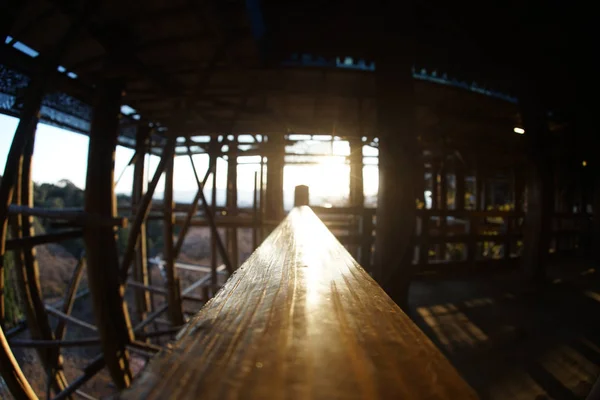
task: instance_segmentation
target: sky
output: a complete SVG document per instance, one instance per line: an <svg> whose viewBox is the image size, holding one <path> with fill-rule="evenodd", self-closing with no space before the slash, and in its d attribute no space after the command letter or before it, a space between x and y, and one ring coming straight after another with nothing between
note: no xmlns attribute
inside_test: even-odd
<svg viewBox="0 0 600 400"><path fill-rule="evenodd" d="M32 180L37 183L55 183L66 178L80 188L85 188L88 140L86 136L43 124L39 124L37 128L32 169ZM295 186L302 184L309 185L311 194L317 197L347 197L349 190L349 166L343 163L341 158L326 159L321 164L311 165L286 165L284 169L284 195L287 208L291 206ZM197 189L189 157L175 157L174 197L176 201L191 201ZM133 176L133 166L127 166L135 151L118 145L115 157L115 168L116 192L130 194ZM0 114L0 169L3 173L8 153L18 121L18 119ZM259 170L259 164L245 164L238 167L238 187L240 202L250 203L254 186L254 173ZM377 165L367 165L363 172L366 195L376 194L378 186ZM219 157L217 164L217 195L219 204L223 204L226 185L227 162ZM208 156L203 154L193 156L199 175L203 177L208 167ZM159 161L158 156L146 156L149 181ZM258 161L259 157L238 157L238 163L249 163ZM162 197L164 178L159 183L156 197ZM210 178L205 190L212 191L212 180Z"/></svg>

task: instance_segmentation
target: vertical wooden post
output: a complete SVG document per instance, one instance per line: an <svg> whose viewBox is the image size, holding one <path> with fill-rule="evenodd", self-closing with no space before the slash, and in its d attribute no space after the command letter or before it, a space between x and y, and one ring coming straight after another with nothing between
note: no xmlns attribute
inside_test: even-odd
<svg viewBox="0 0 600 400"><path fill-rule="evenodd" d="M299 185L295 187L294 196L294 207L307 206L309 205L309 187L305 185Z"/></svg>
<svg viewBox="0 0 600 400"><path fill-rule="evenodd" d="M588 232L591 234L591 238L585 238L590 242L592 260L596 262L597 264L600 263L600 253L596 250L600 248L600 169L598 164L595 163L589 167L592 173L590 174L592 182L593 188L592 211L593 212L592 217L591 226Z"/></svg>
<svg viewBox="0 0 600 400"><path fill-rule="evenodd" d="M216 136L211 139L209 166L213 173L212 178L211 206L213 211L215 218L217 214L216 210L217 204L217 158L219 147L218 139ZM211 233L211 279L212 291L217 284L217 263L218 259L217 250L217 235L219 235L215 220L215 229Z"/></svg>
<svg viewBox="0 0 600 400"><path fill-rule="evenodd" d="M514 193L513 200L514 198L514 209L517 213L523 211L523 206L524 184L523 175L521 172L521 168L515 168L513 171Z"/></svg>
<svg viewBox="0 0 600 400"><path fill-rule="evenodd" d="M254 251L258 246L258 234L259 212L259 181L258 172L254 172L254 180L253 201L252 206L253 212L252 216L253 216L252 241L252 250Z"/></svg>
<svg viewBox="0 0 600 400"><path fill-rule="evenodd" d="M226 206L228 215L234 217L238 216L237 205L237 140L229 141L227 179ZM238 232L236 227L227 228L227 244L230 260L234 269L236 269L239 265L238 237Z"/></svg>
<svg viewBox="0 0 600 400"><path fill-rule="evenodd" d="M442 243L439 244L439 258L442 261L446 261L447 247L445 240L447 236L447 222L448 200L448 178L447 157L445 151L442 156L440 167L440 199L439 208L440 212L438 230L439 228L439 234L443 239Z"/></svg>
<svg viewBox="0 0 600 400"><path fill-rule="evenodd" d="M462 212L465 210L466 184L465 179L465 169L459 160L455 160L455 178L456 182L455 191L455 210Z"/></svg>
<svg viewBox="0 0 600 400"><path fill-rule="evenodd" d="M124 301L124 288L120 280L115 228L97 225L89 225L85 227L84 237L87 259L88 283L92 299L95 318L107 367L117 388L124 389L130 385L132 376L129 365L129 356L126 347L133 338L127 307ZM98 98L92 119L89 146L85 198L85 212L107 218L116 216L116 204L114 192L114 157L118 133L118 120L121 104L122 86L114 82L107 82L98 86Z"/></svg>
<svg viewBox="0 0 600 400"><path fill-rule="evenodd" d="M275 134L269 136L268 147L267 169L266 190L266 217L269 223L278 223L284 218L283 195L283 174L285 151L285 142L283 134Z"/></svg>
<svg viewBox="0 0 600 400"><path fill-rule="evenodd" d="M380 134L379 151L379 177L380 177L377 212L376 257L374 276L395 301L402 307L406 306L410 281L418 266L413 264L414 248L414 234L416 223L416 190L415 177L422 166L415 127L415 97L412 74L412 60L406 59L401 60L383 55L377 62L376 78L378 95L378 121Z"/></svg>
<svg viewBox="0 0 600 400"><path fill-rule="evenodd" d="M363 171L363 159L361 138L352 136L348 138L350 148L350 205L353 207L358 207L362 208L364 205L364 194Z"/></svg>
<svg viewBox="0 0 600 400"><path fill-rule="evenodd" d="M144 192L145 180L144 170L145 166L145 156L148 149L148 142L150 134L150 128L146 125L139 126L136 135L136 157L134 165L132 196L132 209L134 216L139 210ZM134 280L146 286L150 286L147 259L147 246L146 225L144 221L140 228L140 232L137 240L135 262L133 273ZM140 290L135 290L136 309L139 321L144 321L146 314L152 309L151 295L150 291Z"/></svg>
<svg viewBox="0 0 600 400"><path fill-rule="evenodd" d="M479 183L477 184L478 192L477 196L478 202L478 210L485 211L487 208L488 203L487 196L487 192L488 182L486 173L480 168L477 173L479 173L477 177Z"/></svg>
<svg viewBox="0 0 600 400"><path fill-rule="evenodd" d="M265 174L264 170L265 166L264 158L261 154L261 159L259 175L259 212L258 210L259 217L259 221L260 227L258 231L260 236L259 237L259 241L262 242L265 237L264 215L265 213L265 199L266 195L265 190Z"/></svg>
<svg viewBox="0 0 600 400"><path fill-rule="evenodd" d="M357 209L354 220L352 222L351 229L355 232L360 232L360 221L362 218L364 207L364 194L363 171L363 153L362 151L363 145L360 137L356 136L349 136L348 140L350 151L349 161L350 165L349 194L349 202L350 206ZM353 244L348 247L351 254L352 254L357 258L359 258L359 246Z"/></svg>
<svg viewBox="0 0 600 400"><path fill-rule="evenodd" d="M526 169L527 173L526 182L527 189L526 212L524 227L524 248L522 261L525 273L532 281L543 281L546 275L545 263L547 259L549 250L553 199L553 191L552 166L549 156L549 150L550 142L545 111L540 101L529 88L523 88L520 98L521 112L524 126L529 165Z"/></svg>
<svg viewBox="0 0 600 400"><path fill-rule="evenodd" d="M169 317L174 326L178 326L183 325L184 321L182 307L180 288L180 284L175 267L174 238L173 227L174 223L173 206L174 202L173 198L174 164L174 156L172 155L167 161L165 171L165 181L163 207L164 205L164 218L163 222L164 226L164 253L166 276L166 281L168 294L167 299Z"/></svg>
<svg viewBox="0 0 600 400"><path fill-rule="evenodd" d="M464 222L465 224L468 223L468 218L466 217L465 208L466 186L465 177L465 166L461 162L461 161L455 158L454 164L455 176L455 210L460 213L460 217ZM468 258L468 244L465 244L464 252L466 250Z"/></svg>
<svg viewBox="0 0 600 400"><path fill-rule="evenodd" d="M438 173L438 163L436 159L431 159L431 177L432 181L431 202L431 210L438 210L439 206L439 196ZM433 216L436 212L432 212Z"/></svg>

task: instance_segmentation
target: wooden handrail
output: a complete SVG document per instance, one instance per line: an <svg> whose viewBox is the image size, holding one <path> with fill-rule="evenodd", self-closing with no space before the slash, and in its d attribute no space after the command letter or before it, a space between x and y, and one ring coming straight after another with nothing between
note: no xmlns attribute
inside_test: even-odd
<svg viewBox="0 0 600 400"><path fill-rule="evenodd" d="M121 394L122 399L153 398L337 398L472 399L477 396L432 343L354 260L308 207L295 208L228 281L222 289L182 330L173 349L156 356L130 389Z"/></svg>

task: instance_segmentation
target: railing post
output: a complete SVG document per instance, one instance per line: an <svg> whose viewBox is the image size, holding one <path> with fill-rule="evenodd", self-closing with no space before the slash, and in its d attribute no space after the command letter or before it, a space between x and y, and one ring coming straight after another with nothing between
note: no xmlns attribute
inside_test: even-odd
<svg viewBox="0 0 600 400"><path fill-rule="evenodd" d="M294 206L296 207L309 205L309 187L305 185L299 185L295 187L294 196Z"/></svg>

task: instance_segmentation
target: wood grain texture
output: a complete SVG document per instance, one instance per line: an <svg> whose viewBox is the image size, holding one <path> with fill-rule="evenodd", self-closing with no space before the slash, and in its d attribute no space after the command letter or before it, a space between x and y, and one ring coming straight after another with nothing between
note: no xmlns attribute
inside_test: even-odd
<svg viewBox="0 0 600 400"><path fill-rule="evenodd" d="M236 272L217 295L191 321L178 335L178 341L172 350L159 354L141 374L132 387L119 396L123 399L143 399L177 398L181 399L250 398L325 398L471 399L477 396L429 340L385 293L380 287L352 258L308 207L295 209Z"/></svg>

